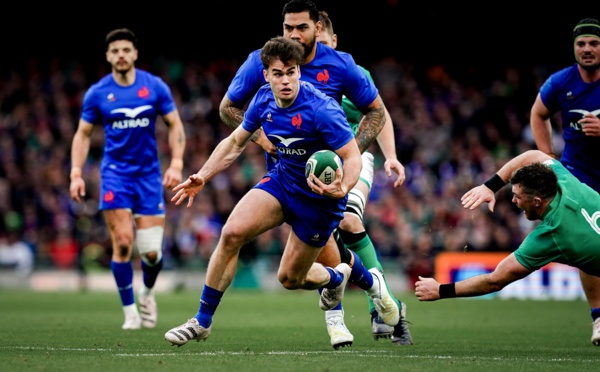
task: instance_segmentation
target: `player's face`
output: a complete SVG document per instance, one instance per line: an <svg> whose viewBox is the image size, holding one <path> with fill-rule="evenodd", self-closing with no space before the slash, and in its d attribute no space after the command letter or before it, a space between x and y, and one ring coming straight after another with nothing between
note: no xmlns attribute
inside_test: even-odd
<svg viewBox="0 0 600 372"><path fill-rule="evenodd" d="M574 50L576 61L581 67L588 71L592 72L600 68L600 39L590 36L582 37L577 39L574 45Z"/></svg>
<svg viewBox="0 0 600 372"><path fill-rule="evenodd" d="M304 49L304 57L307 57L315 48L316 39L318 36L321 29L321 23L319 22L315 24L310 18L308 12L304 12L300 13L288 13L284 16L283 29L283 36L301 43Z"/></svg>
<svg viewBox="0 0 600 372"><path fill-rule="evenodd" d="M326 29L322 29L316 39L317 41L323 43L321 44L327 45L334 49L337 47L337 35L335 34L331 35Z"/></svg>
<svg viewBox="0 0 600 372"><path fill-rule="evenodd" d="M518 184L512 186L512 190L513 196L512 201L519 209L523 210L525 215L528 220L536 220L540 218L539 214L537 213L536 198L533 197L524 193L520 185Z"/></svg>
<svg viewBox="0 0 600 372"><path fill-rule="evenodd" d="M106 56L107 61L111 64L113 71L121 73L125 73L133 68L134 64L138 57L138 52L131 41L123 40L118 40L109 44Z"/></svg>
<svg viewBox="0 0 600 372"><path fill-rule="evenodd" d="M274 96L277 102L278 106L286 108L291 105L297 96L299 90L300 68L298 65L285 65L279 60L275 60L269 67L268 71L264 71L265 78L269 83Z"/></svg>

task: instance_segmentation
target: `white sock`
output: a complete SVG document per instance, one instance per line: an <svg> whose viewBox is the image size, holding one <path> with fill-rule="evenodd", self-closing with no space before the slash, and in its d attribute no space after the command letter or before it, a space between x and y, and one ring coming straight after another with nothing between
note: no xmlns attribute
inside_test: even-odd
<svg viewBox="0 0 600 372"><path fill-rule="evenodd" d="M149 288L142 284L141 289L140 287L139 295L142 296L148 295L151 294L152 290L152 288Z"/></svg>
<svg viewBox="0 0 600 372"><path fill-rule="evenodd" d="M139 316L139 313L137 307L134 302L134 304L123 306L123 310L126 318L127 317Z"/></svg>
<svg viewBox="0 0 600 372"><path fill-rule="evenodd" d="M385 286L385 283L380 283L377 276L373 274L372 270L378 270L375 268L371 268L373 269L367 270L372 274L373 278L373 284L371 288L366 291L370 296L378 295L380 294L381 286Z"/></svg>
<svg viewBox="0 0 600 372"><path fill-rule="evenodd" d="M325 318L326 320L332 317L334 317L338 316L343 318L344 316L343 310L327 310L325 313Z"/></svg>

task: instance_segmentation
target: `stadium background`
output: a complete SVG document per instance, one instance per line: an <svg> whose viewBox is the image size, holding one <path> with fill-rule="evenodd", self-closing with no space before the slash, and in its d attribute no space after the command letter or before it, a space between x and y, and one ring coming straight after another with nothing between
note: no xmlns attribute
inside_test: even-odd
<svg viewBox="0 0 600 372"><path fill-rule="evenodd" d="M336 1L316 1L318 7L329 12L340 39L338 49L352 53L358 63L370 69L394 119L399 157L407 169L407 183L395 192L379 171L366 221L389 275L394 275L400 289L409 288L417 274L433 274L435 258L440 252L510 252L532 227L511 205L508 195L501 195L495 216L483 210L470 213L463 212L457 202L467 188L486 179L503 160L533 145L528 132L528 110L541 83L551 72L572 63L571 28L580 18L598 16L584 10L560 9L522 10L517 3L501 2L474 9L465 5L375 0L356 6L341 6ZM84 89L109 70L104 58L103 36L114 27L129 27L139 35L140 66L164 77L174 91L188 131L186 174L198 169L212 148L228 132L218 119L218 103L237 68L249 52L259 47L270 37L281 34L281 9L285 1L261 2L217 2L210 5L170 2L168 7L96 4L80 8L43 4L34 11L16 3L13 18L0 24L4 52L0 64L0 171L1 251L22 243L34 253L33 274L25 270L22 277L12 271L13 265L1 267L2 283L47 283L59 272L106 272L108 240L100 215L95 212L97 161L101 154L101 133L98 129L86 171L89 201L82 208L68 201L69 149ZM216 180L192 212L170 206L165 245L167 264L165 273L202 270L218 236L219 227L238 198L261 176L262 152L250 148L238 164ZM285 227L264 235L243 252L239 286L257 286L258 273L270 273L277 264L286 232ZM381 155L375 146L373 150L381 166Z"/></svg>

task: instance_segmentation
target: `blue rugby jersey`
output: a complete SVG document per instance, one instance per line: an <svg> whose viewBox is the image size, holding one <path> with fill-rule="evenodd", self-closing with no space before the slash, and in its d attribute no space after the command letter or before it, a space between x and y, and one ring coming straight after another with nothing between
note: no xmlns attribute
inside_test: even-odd
<svg viewBox="0 0 600 372"><path fill-rule="evenodd" d="M268 84L260 88L250 103L241 126L251 133L261 127L266 135L276 146L280 161L275 166L280 177L286 182L297 185L312 197L321 197L311 190L306 183L306 178L304 173L306 161L316 151L325 149L336 150L342 147L355 138L341 106L318 90L310 83L302 82L298 95L291 107L283 108L277 106L274 96Z"/></svg>
<svg viewBox="0 0 600 372"><path fill-rule="evenodd" d="M162 79L145 71L136 69L136 76L134 84L127 86L118 85L114 80L111 73L105 76L89 88L84 97L82 107L81 118L89 123L103 126L105 133L105 138L103 158L101 164L101 175L114 174L124 176L142 176L161 172L156 143L156 120L159 115L163 116L174 111L176 106L169 88Z"/></svg>
<svg viewBox="0 0 600 372"><path fill-rule="evenodd" d="M589 137L584 134L578 121L587 113L592 113L597 116L600 114L600 80L590 84L583 82L577 68L577 64L572 65L552 74L544 83L540 89L541 100L551 113L561 112L563 134L565 145L560 161L567 169L581 181L600 193L600 137Z"/></svg>

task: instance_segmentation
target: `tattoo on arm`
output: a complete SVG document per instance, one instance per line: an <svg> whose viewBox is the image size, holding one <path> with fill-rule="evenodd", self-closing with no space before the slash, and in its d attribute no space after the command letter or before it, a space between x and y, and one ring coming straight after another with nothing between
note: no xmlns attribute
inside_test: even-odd
<svg viewBox="0 0 600 372"><path fill-rule="evenodd" d="M229 104L221 107L220 112L220 117L224 124L228 127L234 130L242 123L244 116L245 110L244 110L234 105L229 100ZM262 128L260 128L254 132L250 138L251 141L254 142L259 138L262 132Z"/></svg>
<svg viewBox="0 0 600 372"><path fill-rule="evenodd" d="M228 105L220 110L220 117L223 122L227 126L232 129L236 129L242 122L244 117L244 110L234 106Z"/></svg>
<svg viewBox="0 0 600 372"><path fill-rule="evenodd" d="M385 124L385 110L383 106L378 108L372 108L364 117L360 124L355 137L360 151L363 152L367 150L370 145L374 142Z"/></svg>

